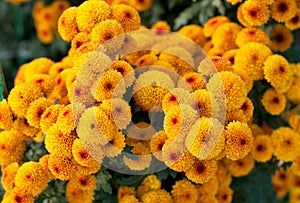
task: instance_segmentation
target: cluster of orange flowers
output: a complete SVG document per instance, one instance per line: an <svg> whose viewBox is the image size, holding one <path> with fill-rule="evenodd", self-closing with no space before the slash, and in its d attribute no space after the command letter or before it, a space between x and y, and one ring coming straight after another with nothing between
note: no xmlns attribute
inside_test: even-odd
<svg viewBox="0 0 300 203"><path fill-rule="evenodd" d="M44 2L40 1L36 2L33 9L32 14L35 24L37 35L40 41L45 44L49 44L53 42L55 34L56 36L57 34L57 22L59 17L65 9L66 9L71 6L70 5L68 1L64 0L55 0L49 5L44 5Z"/></svg>
<svg viewBox="0 0 300 203"><path fill-rule="evenodd" d="M291 190L291 202L299 201L299 185L296 180L300 172L300 116L298 116L300 99L299 89L299 64L290 64L285 57L274 52L287 50L293 41L290 29L299 29L297 1L284 0L269 0L264 1L248 0L240 4L237 16L241 24L232 22L225 16L217 16L212 18L202 27L198 25L186 25L175 33L190 39L195 43L188 43L180 37L170 41L170 27L165 21L159 21L151 27L156 30L151 32L155 38L151 38L146 32L135 32L127 38L123 34L148 28L140 25L140 16L135 9L127 5L95 0L89 0L76 7L68 7L58 19L58 31L63 40L71 42L71 47L67 56L58 63L46 58L39 58L21 66L15 79L15 87L11 90L8 99L0 102L0 157L0 164L3 170L2 185L6 191L3 202L31 202L46 188L49 179L69 180L66 189L66 196L70 202L92 202L97 181L94 174L98 172L104 157L118 157L127 146L132 156L122 156L120 160L130 171L142 171L150 167L154 160L159 160L174 171L181 172L186 177L176 181L169 192L162 188L161 182L154 175L150 175L136 188L121 186L118 191L119 202L231 202L233 193L230 187L232 177L241 177L250 173L256 162L268 162L273 156L282 162L293 162L287 172L280 169L272 179L277 196L281 197ZM247 95L252 89L254 81L266 80L270 86L261 97L261 104L270 115L277 115L288 121L290 126L273 130L265 124L261 128L253 122L254 105ZM49 154L42 157L39 161L22 163L22 158L26 149L25 142L32 139L44 143ZM119 57L114 61L97 49L112 39L113 48L122 53L134 48L147 48ZM269 34L259 27L268 21L270 15L278 22L285 22L285 26L276 24L270 38ZM131 121L136 109L149 113L151 122L141 121L133 125ZM164 114L161 128L152 125L151 115ZM299 105L286 114L285 110L288 102ZM197 50L197 46L202 47L210 57L203 57ZM125 98L132 92L134 104L130 106ZM111 50L109 45L104 51L111 54ZM242 1L229 1L235 4Z"/></svg>
<svg viewBox="0 0 300 203"><path fill-rule="evenodd" d="M226 172L224 168L220 167L217 172L215 177L208 182L202 185L198 185L186 179L177 180L172 186L171 192L169 192L162 188L162 182L154 175L148 175L141 183L138 187L134 188L135 187L120 186L118 190L118 202L123 203L137 203L142 202L146 203L157 202L164 202L168 203L177 202L205 202L209 203L222 202L231 202L233 193L233 191L228 187L231 182L230 176L226 176Z"/></svg>

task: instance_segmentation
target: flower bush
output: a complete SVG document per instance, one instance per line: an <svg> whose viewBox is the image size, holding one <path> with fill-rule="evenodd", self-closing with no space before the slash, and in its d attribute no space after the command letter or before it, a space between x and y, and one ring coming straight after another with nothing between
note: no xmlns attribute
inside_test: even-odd
<svg viewBox="0 0 300 203"><path fill-rule="evenodd" d="M300 22L300 2L296 0L217 0L160 2L148 0L126 0L48 1L9 0L0 4L4 8L14 8L18 16L30 16L31 21L25 29L26 22L23 18L16 26L19 37L14 43L21 44L26 40L31 44L32 54L25 54L26 47L20 46L15 53L0 51L7 87L3 76L0 80L0 156L1 176L0 199L4 203L9 202L119 202L123 203L146 202L300 202L300 169L299 62L297 57ZM0 33L4 42L7 36ZM7 44L7 50L14 46Z"/></svg>

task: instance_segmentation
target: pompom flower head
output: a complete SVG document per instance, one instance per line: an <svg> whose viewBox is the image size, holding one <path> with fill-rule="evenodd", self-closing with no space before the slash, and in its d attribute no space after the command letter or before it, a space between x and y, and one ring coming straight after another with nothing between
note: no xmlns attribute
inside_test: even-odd
<svg viewBox="0 0 300 203"><path fill-rule="evenodd" d="M274 130L271 136L274 153L275 156L279 159L285 161L293 161L300 153L300 147L299 134L290 128L286 127L281 127L275 130Z"/></svg>
<svg viewBox="0 0 300 203"><path fill-rule="evenodd" d="M293 17L295 16L297 8L296 2L293 0L294 1L284 0L275 0L275 1L270 7L272 18L279 22L285 22L289 20Z"/></svg>
<svg viewBox="0 0 300 203"><path fill-rule="evenodd" d="M271 48L276 51L284 52L284 51L288 50L293 42L294 38L290 30L284 26L279 24L275 25L273 30L271 33L272 39L271 44Z"/></svg>
<svg viewBox="0 0 300 203"><path fill-rule="evenodd" d="M225 153L227 158L235 161L243 158L251 151L253 143L253 137L252 132L248 125L244 123L241 123L237 121L238 122L232 122L227 125L225 133L226 139Z"/></svg>
<svg viewBox="0 0 300 203"><path fill-rule="evenodd" d="M1 129L5 129L7 130L12 126L13 122L12 112L11 111L6 99L3 99L0 103L0 127Z"/></svg>
<svg viewBox="0 0 300 203"><path fill-rule="evenodd" d="M280 55L274 54L276 55L269 56L264 63L264 68L265 79L274 87L276 91L280 93L284 93L288 91L292 84L292 80L293 74L288 62L287 59Z"/></svg>
<svg viewBox="0 0 300 203"><path fill-rule="evenodd" d="M272 115L278 115L283 112L286 106L287 101L285 95L281 93L279 93L275 90L271 88L272 89L269 89L263 94L262 103L267 112L271 114Z"/></svg>

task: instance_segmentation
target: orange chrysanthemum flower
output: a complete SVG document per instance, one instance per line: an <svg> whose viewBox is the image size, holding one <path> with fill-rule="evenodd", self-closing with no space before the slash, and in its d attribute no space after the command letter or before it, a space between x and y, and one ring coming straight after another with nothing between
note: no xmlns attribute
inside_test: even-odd
<svg viewBox="0 0 300 203"><path fill-rule="evenodd" d="M202 184L209 181L217 171L217 162L214 160L201 160L203 161L197 160L199 161L195 161L192 165L185 173L185 174L189 180L193 181L193 182Z"/></svg>
<svg viewBox="0 0 300 203"><path fill-rule="evenodd" d="M281 93L279 93L274 89L270 88L272 89L269 89L264 93L261 101L266 111L272 115L278 115L283 112L286 106L287 101L285 95Z"/></svg>
<svg viewBox="0 0 300 203"><path fill-rule="evenodd" d="M256 137L255 138L253 142L253 147L251 153L251 154L254 159L255 160L261 162L266 162L272 158L273 150L272 142L270 136L266 135L260 135Z"/></svg>
<svg viewBox="0 0 300 203"><path fill-rule="evenodd" d="M291 19L291 18L295 16L297 8L296 2L293 0L294 1L286 0L275 0L275 2L271 4L270 9L272 18L279 22L285 22Z"/></svg>
<svg viewBox="0 0 300 203"><path fill-rule="evenodd" d="M243 158L251 151L253 143L253 137L252 132L248 125L247 124L236 121L237 122L232 122L227 125L225 133L226 139L225 153L227 158L232 160L235 161Z"/></svg>
<svg viewBox="0 0 300 203"><path fill-rule="evenodd" d="M246 1L241 5L240 6L240 19L244 19L239 21L245 26L260 26L264 24L268 21L269 17L269 8L267 5L260 2L250 1Z"/></svg>
<svg viewBox="0 0 300 203"><path fill-rule="evenodd" d="M109 5L103 1L86 1L81 4L81 5L77 7L77 13L76 18L77 26L79 30L80 31L89 33L95 25L102 21L103 21L111 17L111 13Z"/></svg>
<svg viewBox="0 0 300 203"><path fill-rule="evenodd" d="M285 26L291 30L295 30L300 28L300 9L297 9L295 16L293 17L289 20L285 22Z"/></svg>
<svg viewBox="0 0 300 203"><path fill-rule="evenodd" d="M114 19L118 21L122 26L124 30L124 32L128 32L132 31L137 30L140 28L140 17L138 13L135 9L130 6L122 4L118 5L115 5L111 7L112 19Z"/></svg>
<svg viewBox="0 0 300 203"><path fill-rule="evenodd" d="M236 44L240 47L250 42L256 42L268 45L270 44L270 39L267 33L263 30L259 28L253 27L246 27L239 32L236 39Z"/></svg>
<svg viewBox="0 0 300 203"><path fill-rule="evenodd" d="M253 158L249 155L248 155L242 159L236 160L237 161L227 160L229 159L225 160L225 161L227 169L232 176L235 177L239 177L244 176L250 173L253 168L254 168L255 162Z"/></svg>
<svg viewBox="0 0 300 203"><path fill-rule="evenodd" d="M227 22L231 22L230 21L226 16L217 16L210 18L204 25L203 30L203 34L204 32L205 37L209 37L213 36L214 33L217 28L221 25Z"/></svg>
<svg viewBox="0 0 300 203"><path fill-rule="evenodd" d="M13 120L12 113L6 99L3 99L0 103L0 129L2 129L6 130L10 129L13 123Z"/></svg>
<svg viewBox="0 0 300 203"><path fill-rule="evenodd" d="M48 177L46 173L43 169L41 165L39 163L30 161L31 162L27 162L20 166L17 172L15 179L15 187L17 188L25 194L36 196L40 194L47 186L48 184Z"/></svg>
<svg viewBox="0 0 300 203"><path fill-rule="evenodd" d="M273 50L283 52L289 49L294 39L293 35L289 29L282 25L278 24L276 25L275 25L273 30L271 33L272 39L271 43L271 47Z"/></svg>
<svg viewBox="0 0 300 203"><path fill-rule="evenodd" d="M176 183L172 186L172 190L171 193L175 203L186 202L192 203L196 203L198 199L198 191L195 185L189 181L184 179L183 180L179 180L175 182Z"/></svg>
<svg viewBox="0 0 300 203"><path fill-rule="evenodd" d="M281 127L275 130L274 130L271 136L273 148L273 152L276 157L280 160L287 161L292 161L296 159L300 154L300 145L299 134L290 128L286 127Z"/></svg>
<svg viewBox="0 0 300 203"><path fill-rule="evenodd" d="M290 66L289 65L289 61L288 63L287 59L280 55L274 54L276 55L269 56L264 63L264 68L265 79L274 87L276 91L280 93L284 93L288 91L292 84L293 73Z"/></svg>

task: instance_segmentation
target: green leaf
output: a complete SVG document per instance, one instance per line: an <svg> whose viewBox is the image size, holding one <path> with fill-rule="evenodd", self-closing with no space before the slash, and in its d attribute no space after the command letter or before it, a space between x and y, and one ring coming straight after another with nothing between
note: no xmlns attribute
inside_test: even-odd
<svg viewBox="0 0 300 203"><path fill-rule="evenodd" d="M234 178L232 183L230 187L234 190L233 203L241 203L239 202L248 203L267 203L276 201L276 195L273 190L273 186L271 182L271 176L277 168L277 162L272 161L265 163L256 163L255 168L251 172L251 173L244 177Z"/></svg>
<svg viewBox="0 0 300 203"><path fill-rule="evenodd" d="M112 194L112 188L109 182L109 181L112 177L110 173L108 172L103 168L101 168L101 169L96 175L97 180L97 184L96 186L98 187L96 187L98 191L104 190L103 191L109 194Z"/></svg>
<svg viewBox="0 0 300 203"><path fill-rule="evenodd" d="M225 15L226 8L224 2L223 4L222 0L213 0L212 3L212 4L216 9L217 7L218 12L222 15Z"/></svg>
<svg viewBox="0 0 300 203"><path fill-rule="evenodd" d="M182 11L176 19L175 17L174 24L174 29L177 29L184 25L185 25L194 17L200 12L203 3L201 1L199 2L193 3L190 7L186 8L183 12Z"/></svg>

